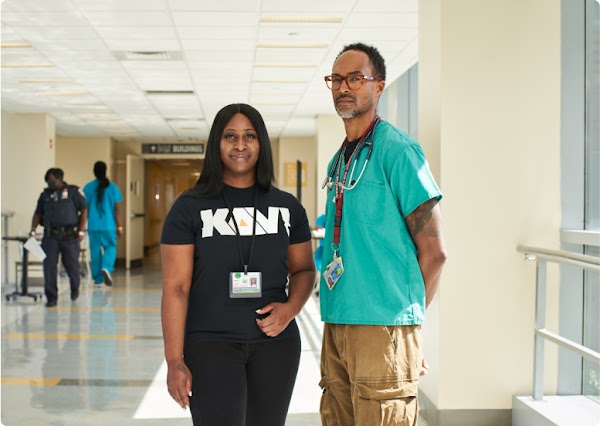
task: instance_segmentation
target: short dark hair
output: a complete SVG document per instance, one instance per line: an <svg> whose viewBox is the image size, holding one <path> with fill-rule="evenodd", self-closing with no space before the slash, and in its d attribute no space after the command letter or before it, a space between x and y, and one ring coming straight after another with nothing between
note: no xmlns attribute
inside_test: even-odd
<svg viewBox="0 0 600 426"><path fill-rule="evenodd" d="M339 56L347 51L351 50L355 50L363 52L368 56L374 72L374 77L378 78L385 81L386 77L386 70L385 61L378 49L373 46L367 45L363 43L357 42L344 46L341 52L336 56L336 61Z"/></svg>
<svg viewBox="0 0 600 426"><path fill-rule="evenodd" d="M270 190L274 177L274 171L271 145L266 126L262 117L256 109L249 105L240 103L224 106L216 115L211 128L207 144L206 154L200 176L194 187L189 192L193 194L209 197L215 196L221 193L223 188L223 172L220 151L221 138L226 125L235 114L240 113L246 116L250 121L256 132L260 148L256 169L256 185L264 191Z"/></svg>
<svg viewBox="0 0 600 426"><path fill-rule="evenodd" d="M45 182L48 182L50 175L54 176L56 179L63 180L64 176L64 173L62 169L58 168L51 168L47 170L47 171L44 178Z"/></svg>

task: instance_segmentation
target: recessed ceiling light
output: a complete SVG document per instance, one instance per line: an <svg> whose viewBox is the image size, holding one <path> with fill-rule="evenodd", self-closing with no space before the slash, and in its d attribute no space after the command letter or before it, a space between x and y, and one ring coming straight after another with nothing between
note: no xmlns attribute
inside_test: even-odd
<svg viewBox="0 0 600 426"><path fill-rule="evenodd" d="M5 42L0 44L0 47L5 48L24 48L31 47L31 44L27 42Z"/></svg>
<svg viewBox="0 0 600 426"><path fill-rule="evenodd" d="M5 63L0 66L3 68L42 68L55 67L55 65L54 64L46 63L33 63L19 64L20 63L13 64L7 64Z"/></svg>
<svg viewBox="0 0 600 426"><path fill-rule="evenodd" d="M256 46L258 48L327 48L329 44L321 43L257 43Z"/></svg>
<svg viewBox="0 0 600 426"><path fill-rule="evenodd" d="M270 17L264 16L259 19L260 22L275 22L288 23L292 22L309 23L341 23L343 20L343 18L335 17L300 17L288 16L290 17L282 16L274 16Z"/></svg>

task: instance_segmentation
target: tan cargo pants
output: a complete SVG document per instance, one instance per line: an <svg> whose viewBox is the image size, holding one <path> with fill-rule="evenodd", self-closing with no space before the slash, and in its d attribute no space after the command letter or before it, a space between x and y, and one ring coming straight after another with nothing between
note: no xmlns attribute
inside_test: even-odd
<svg viewBox="0 0 600 426"><path fill-rule="evenodd" d="M325 323L321 359L321 371L322 377L320 385L323 390L320 409L323 426L416 426L418 414L417 394L419 373L422 364L420 325L401 326L346 325Z"/></svg>

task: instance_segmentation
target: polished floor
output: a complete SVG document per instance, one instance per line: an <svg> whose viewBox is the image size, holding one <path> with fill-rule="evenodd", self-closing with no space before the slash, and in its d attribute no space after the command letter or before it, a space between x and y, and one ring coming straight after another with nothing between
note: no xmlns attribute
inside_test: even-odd
<svg viewBox="0 0 600 426"><path fill-rule="evenodd" d="M2 322L1 347L1 423L8 426L87 425L192 425L189 410L183 410L171 400L166 388L166 366L164 362L160 317L161 276L158 258L154 256L145 260L145 266L128 272L119 269L113 274L114 286L97 288L83 280L79 300L70 301L68 279L60 278L58 307L47 309L42 301L35 302L27 298L9 302L2 298L1 313ZM286 422L287 426L312 426L321 424L318 413L320 390L318 386L320 345L322 332L317 299L311 298L298 318L303 346L300 369ZM3 295L13 291L15 286L4 285ZM33 286L32 291L42 290Z"/></svg>

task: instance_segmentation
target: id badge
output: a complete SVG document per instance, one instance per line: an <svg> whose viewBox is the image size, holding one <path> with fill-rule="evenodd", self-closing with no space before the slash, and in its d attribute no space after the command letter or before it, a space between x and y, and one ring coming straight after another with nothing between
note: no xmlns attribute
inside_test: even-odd
<svg viewBox="0 0 600 426"><path fill-rule="evenodd" d="M242 272L231 272L229 278L229 292L230 298L260 298L262 295L262 272L250 272L246 273Z"/></svg>
<svg viewBox="0 0 600 426"><path fill-rule="evenodd" d="M331 291L335 286L342 275L344 271L343 262L341 257L334 255L333 261L328 264L324 272L324 277L327 284Z"/></svg>

